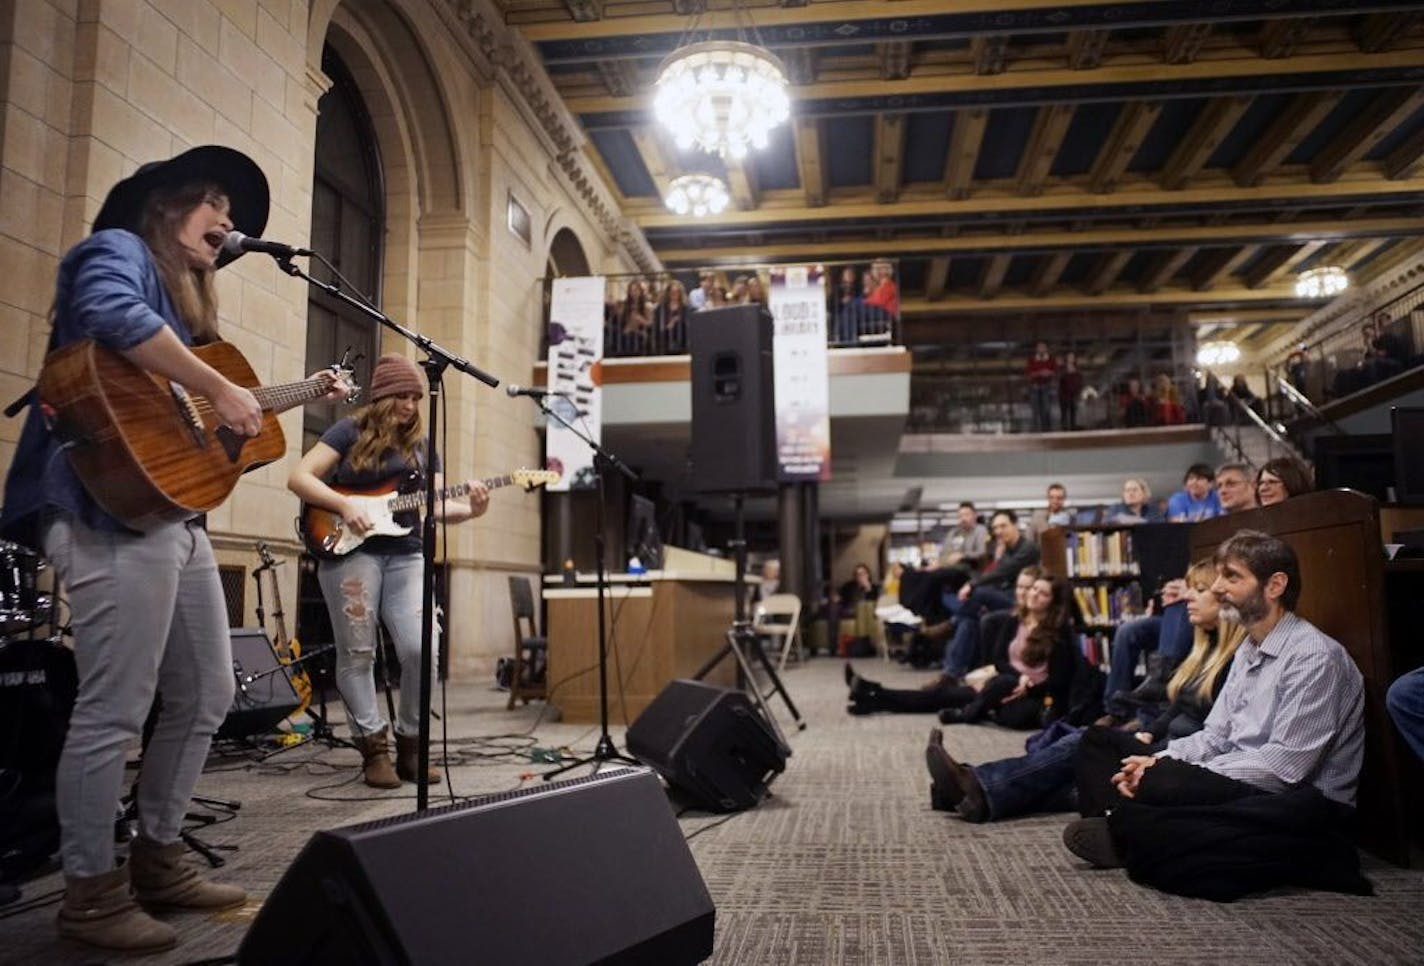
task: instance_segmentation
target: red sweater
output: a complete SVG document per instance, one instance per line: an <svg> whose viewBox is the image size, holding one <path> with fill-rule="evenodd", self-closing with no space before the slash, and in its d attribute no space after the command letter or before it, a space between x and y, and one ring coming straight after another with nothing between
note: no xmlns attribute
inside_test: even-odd
<svg viewBox="0 0 1424 966"><path fill-rule="evenodd" d="M1041 359L1035 355L1029 359L1027 366L1027 375L1030 382L1035 385L1046 385L1052 383L1057 371L1057 363L1055 358L1051 356Z"/></svg>

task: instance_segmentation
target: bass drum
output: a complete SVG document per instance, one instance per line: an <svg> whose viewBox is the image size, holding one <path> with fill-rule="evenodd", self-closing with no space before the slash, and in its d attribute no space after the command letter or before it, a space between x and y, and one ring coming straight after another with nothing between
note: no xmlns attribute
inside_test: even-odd
<svg viewBox="0 0 1424 966"><path fill-rule="evenodd" d="M38 553L18 543L0 540L0 635L8 636L23 633L51 619L53 601L51 595L40 591L40 577L47 569L47 564Z"/></svg>

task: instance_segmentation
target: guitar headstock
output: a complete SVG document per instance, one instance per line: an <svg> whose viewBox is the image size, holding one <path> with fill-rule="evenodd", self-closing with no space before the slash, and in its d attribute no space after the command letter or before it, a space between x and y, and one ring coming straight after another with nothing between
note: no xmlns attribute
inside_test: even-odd
<svg viewBox="0 0 1424 966"><path fill-rule="evenodd" d="M343 401L347 404L353 404L357 401L362 388L354 379L354 370L344 359L340 362L333 363L320 373L320 378L324 379L328 388L334 387L338 382L345 383L348 389Z"/></svg>
<svg viewBox="0 0 1424 966"><path fill-rule="evenodd" d="M522 487L527 491L537 487L551 484L559 481L562 475L558 471L546 469L534 469L522 468L513 471L510 476L514 483Z"/></svg>

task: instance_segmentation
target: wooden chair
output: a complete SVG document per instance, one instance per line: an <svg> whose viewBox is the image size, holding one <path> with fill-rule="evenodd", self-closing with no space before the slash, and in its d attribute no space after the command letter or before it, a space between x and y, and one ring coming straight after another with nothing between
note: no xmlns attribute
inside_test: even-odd
<svg viewBox="0 0 1424 966"><path fill-rule="evenodd" d="M801 602L797 594L771 594L759 603L754 614L753 629L758 635L769 638L775 643L779 641L781 652L778 669L784 672L789 653L794 645L799 660L803 659L799 625Z"/></svg>
<svg viewBox="0 0 1424 966"><path fill-rule="evenodd" d="M510 681L507 709L513 709L517 700L522 700L526 704L532 699L546 699L548 683L544 680L526 684L526 675L532 675L535 668L547 668L547 637L538 634L534 600L529 579L522 576L509 576L508 581L514 626L515 644L514 660Z"/></svg>

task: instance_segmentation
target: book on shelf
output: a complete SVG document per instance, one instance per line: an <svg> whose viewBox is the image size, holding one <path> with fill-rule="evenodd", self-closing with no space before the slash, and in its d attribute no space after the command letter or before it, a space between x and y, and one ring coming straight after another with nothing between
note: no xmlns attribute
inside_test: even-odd
<svg viewBox="0 0 1424 966"><path fill-rule="evenodd" d="M1072 587L1073 597L1083 624L1092 627L1114 627L1127 618L1141 614L1143 610L1142 591L1137 583L1117 585L1106 583Z"/></svg>
<svg viewBox="0 0 1424 966"><path fill-rule="evenodd" d="M1104 531L1084 530L1069 530L1065 536L1066 563L1067 575L1071 578L1083 577L1088 578L1129 576L1138 574L1139 568L1133 546L1133 532L1129 529Z"/></svg>

